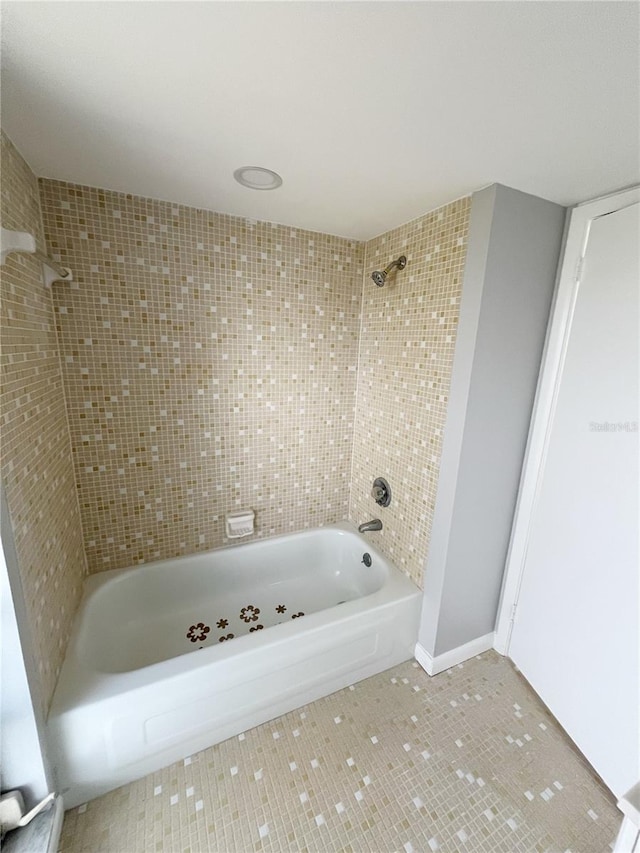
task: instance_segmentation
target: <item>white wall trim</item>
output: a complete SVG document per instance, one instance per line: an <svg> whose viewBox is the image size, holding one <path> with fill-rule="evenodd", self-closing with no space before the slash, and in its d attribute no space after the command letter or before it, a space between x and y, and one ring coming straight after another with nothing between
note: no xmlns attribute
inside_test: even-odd
<svg viewBox="0 0 640 853"><path fill-rule="evenodd" d="M53 802L53 809L54 811L46 853L57 853L60 847L60 841L64 816L64 802L62 794L58 794Z"/></svg>
<svg viewBox="0 0 640 853"><path fill-rule="evenodd" d="M623 813L623 821L617 837L613 853L640 853L640 781L617 802L618 807Z"/></svg>
<svg viewBox="0 0 640 853"><path fill-rule="evenodd" d="M640 198L640 188L636 187L582 204L572 210L559 272L557 290L552 311L543 357L514 519L496 625L495 648L501 654L508 655L512 630L528 549L531 523L535 509L544 468L557 397L580 280L581 266L585 252L592 220L638 202Z"/></svg>
<svg viewBox="0 0 640 853"><path fill-rule="evenodd" d="M2 790L21 788L27 809L31 809L53 789L47 745L38 674L28 624L27 614L12 525L4 485L0 482L0 660L0 668L2 675L2 690L0 694L0 727L2 731L2 763L1 774Z"/></svg>
<svg viewBox="0 0 640 853"><path fill-rule="evenodd" d="M484 636L475 639L461 646L434 657L419 643L416 644L414 654L417 661L424 670L431 676L435 675L493 648L494 644L494 633L492 632Z"/></svg>

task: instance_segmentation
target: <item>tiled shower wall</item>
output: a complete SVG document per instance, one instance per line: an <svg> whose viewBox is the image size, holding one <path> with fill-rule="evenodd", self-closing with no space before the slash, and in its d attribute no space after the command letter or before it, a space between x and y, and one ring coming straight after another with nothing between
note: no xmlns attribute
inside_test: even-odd
<svg viewBox="0 0 640 853"><path fill-rule="evenodd" d="M350 516L355 523L378 516L383 522L383 531L367 534L395 563L421 585L432 523L462 287L471 199L467 196L369 241L365 247L362 317L354 440ZM407 268L390 274L384 287L378 288L368 276L373 269L381 269L402 254L407 256ZM381 509L370 496L373 480L382 475L392 487L391 506Z"/></svg>
<svg viewBox="0 0 640 853"><path fill-rule="evenodd" d="M54 285L54 297L86 551L92 572L225 545L224 513L254 508L259 535L270 536L347 518L355 401L363 246L350 240L44 179L40 184L46 239L50 253L74 270L74 283Z"/></svg>
<svg viewBox="0 0 640 853"><path fill-rule="evenodd" d="M349 517L356 523L380 515L384 531L372 535L381 548L420 585L428 547L464 267L470 198L462 199L363 244L340 238L44 179L40 189L49 250L75 271L76 283L54 289L81 508L90 569L96 571L225 545L224 513L247 507L256 509L258 535L270 536ZM390 275L385 288L376 288L368 275L402 253L408 255L407 269ZM374 476L385 476L393 486L393 505L381 511L369 496ZM359 391L354 428L356 377Z"/></svg>
<svg viewBox="0 0 640 853"><path fill-rule="evenodd" d="M51 291L43 287L41 265L29 256L12 254L2 268L1 330L2 334L2 477L9 506L30 633L40 680L43 709L45 713L60 669L86 569L56 333ZM2 137L2 227L34 234L39 249L45 249L36 178L4 133Z"/></svg>

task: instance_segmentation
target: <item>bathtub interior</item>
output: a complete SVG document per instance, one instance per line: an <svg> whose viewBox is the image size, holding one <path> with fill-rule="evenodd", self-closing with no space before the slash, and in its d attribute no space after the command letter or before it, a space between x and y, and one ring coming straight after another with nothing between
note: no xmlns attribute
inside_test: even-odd
<svg viewBox="0 0 640 853"><path fill-rule="evenodd" d="M165 660L216 645L367 596L381 589L388 575L386 564L371 548L371 566L363 562L363 539L346 530L326 529L294 535L104 574L95 580L81 612L77 647L80 658L87 666L99 672L112 673L130 672Z"/></svg>

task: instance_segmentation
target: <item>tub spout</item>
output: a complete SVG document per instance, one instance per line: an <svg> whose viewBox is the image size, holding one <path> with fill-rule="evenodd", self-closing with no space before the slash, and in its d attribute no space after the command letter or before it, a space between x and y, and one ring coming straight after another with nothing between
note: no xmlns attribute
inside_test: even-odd
<svg viewBox="0 0 640 853"><path fill-rule="evenodd" d="M359 532L363 533L373 531L380 531L383 527L381 519L373 519L373 520L360 524L358 528Z"/></svg>

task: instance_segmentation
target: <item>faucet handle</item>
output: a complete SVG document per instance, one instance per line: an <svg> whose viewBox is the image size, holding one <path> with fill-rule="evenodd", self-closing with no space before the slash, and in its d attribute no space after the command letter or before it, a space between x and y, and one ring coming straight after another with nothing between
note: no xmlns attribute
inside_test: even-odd
<svg viewBox="0 0 640 853"><path fill-rule="evenodd" d="M387 507L391 501L391 490L387 481L383 478L379 477L374 480L371 494L377 504L383 507Z"/></svg>

